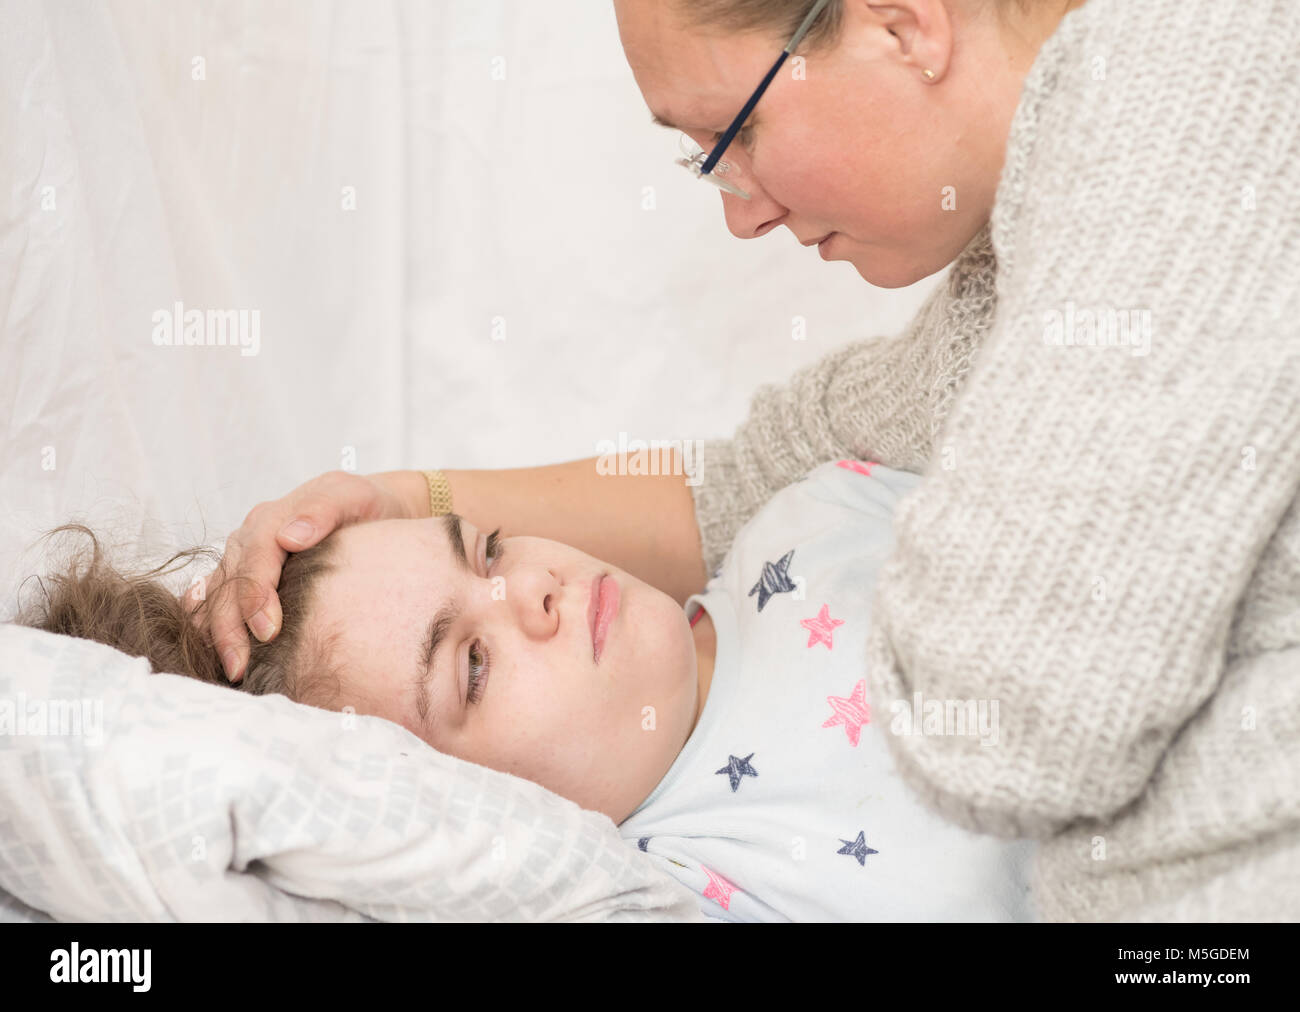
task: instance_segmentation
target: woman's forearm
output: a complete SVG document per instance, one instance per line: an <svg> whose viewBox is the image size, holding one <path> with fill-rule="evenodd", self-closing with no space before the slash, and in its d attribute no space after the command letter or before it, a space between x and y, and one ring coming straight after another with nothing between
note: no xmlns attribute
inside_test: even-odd
<svg viewBox="0 0 1300 1012"><path fill-rule="evenodd" d="M623 465L613 474L599 472L596 457L537 467L489 470L443 470L452 491L453 509L485 531L501 527L505 536L536 536L561 542L620 568L682 602L691 594L702 591L707 580L691 491L674 450L673 472L655 475L627 474ZM416 470L378 474L410 504L412 515L429 515L428 488L423 475Z"/></svg>

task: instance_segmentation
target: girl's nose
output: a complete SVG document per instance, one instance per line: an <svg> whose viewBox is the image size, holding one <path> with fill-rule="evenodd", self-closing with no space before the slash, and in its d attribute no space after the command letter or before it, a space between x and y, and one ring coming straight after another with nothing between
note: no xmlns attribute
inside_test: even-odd
<svg viewBox="0 0 1300 1012"><path fill-rule="evenodd" d="M523 630L529 637L544 638L553 635L562 623L576 620L573 615L581 616L582 604L574 584L561 581L552 570L542 566L518 567L507 580L505 589L507 597Z"/></svg>

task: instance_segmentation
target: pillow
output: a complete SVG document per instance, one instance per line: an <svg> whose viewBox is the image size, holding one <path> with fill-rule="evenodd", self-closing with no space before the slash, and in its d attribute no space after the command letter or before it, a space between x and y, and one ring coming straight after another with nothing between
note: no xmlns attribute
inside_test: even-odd
<svg viewBox="0 0 1300 1012"><path fill-rule="evenodd" d="M381 718L329 712L276 696L255 697L178 675L151 673L147 662L98 643L5 623L0 626L0 890L0 919L79 921L703 920L693 895L621 838L613 821L523 779L442 754L402 727Z"/></svg>

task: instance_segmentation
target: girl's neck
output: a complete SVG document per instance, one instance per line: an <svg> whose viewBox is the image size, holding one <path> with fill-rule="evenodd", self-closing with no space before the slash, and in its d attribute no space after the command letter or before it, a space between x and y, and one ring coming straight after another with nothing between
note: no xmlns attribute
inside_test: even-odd
<svg viewBox="0 0 1300 1012"><path fill-rule="evenodd" d="M693 734L704 708L711 685L716 655L716 631L707 610L701 607L692 619L692 632L695 648L698 678L697 706L690 733Z"/></svg>

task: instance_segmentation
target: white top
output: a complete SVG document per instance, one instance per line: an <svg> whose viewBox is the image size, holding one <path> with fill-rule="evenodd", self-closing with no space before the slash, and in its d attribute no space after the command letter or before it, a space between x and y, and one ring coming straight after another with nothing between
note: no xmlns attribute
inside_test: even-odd
<svg viewBox="0 0 1300 1012"><path fill-rule="evenodd" d="M893 545L891 518L896 501L920 482L916 475L856 461L824 463L771 499L743 528L703 594L688 598L687 608L705 608L716 629L717 651L710 691L696 728L662 781L618 830L700 896L701 909L710 917L736 921L795 920L1030 920L1023 870L1030 843L976 835L928 811L900 780L887 747L885 734L945 729L921 703L915 722L908 710L866 701L863 656L875 576ZM968 731L996 743L996 709L976 703Z"/></svg>

